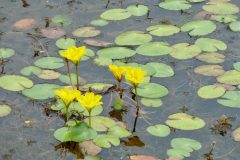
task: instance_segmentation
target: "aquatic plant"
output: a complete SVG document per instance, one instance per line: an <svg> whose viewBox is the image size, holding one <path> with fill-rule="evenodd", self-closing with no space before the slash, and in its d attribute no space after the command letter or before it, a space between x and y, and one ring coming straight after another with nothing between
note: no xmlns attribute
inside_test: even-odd
<svg viewBox="0 0 240 160"><path fill-rule="evenodd" d="M86 48L85 46L79 47L78 48L75 46L71 46L66 50L62 51L61 50L60 55L65 58L67 65L69 78L71 83L72 84L70 68L69 61L73 62L73 63L75 66L76 75L77 83L77 88L79 91L79 78L78 80L79 76L78 65L81 59L86 53Z"/></svg>

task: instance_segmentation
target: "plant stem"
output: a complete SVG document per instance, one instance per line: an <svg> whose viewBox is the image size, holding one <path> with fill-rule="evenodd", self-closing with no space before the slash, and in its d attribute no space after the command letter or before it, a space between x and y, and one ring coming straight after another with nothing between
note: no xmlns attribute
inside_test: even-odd
<svg viewBox="0 0 240 160"><path fill-rule="evenodd" d="M132 131L133 134L136 130L136 127L139 114L139 104L138 100L137 87L138 86L134 85L135 93L136 109L136 115L134 123L134 127Z"/></svg>
<svg viewBox="0 0 240 160"><path fill-rule="evenodd" d="M122 100L123 93L121 85L121 81L118 81L118 84L117 89L120 97Z"/></svg>
<svg viewBox="0 0 240 160"><path fill-rule="evenodd" d="M73 86L71 75L70 70L70 64L68 60L66 59L67 66L68 70L68 74L71 86L72 85Z"/></svg>
<svg viewBox="0 0 240 160"><path fill-rule="evenodd" d="M79 63L75 64L76 76L77 86L77 90L79 90L79 77L78 68L78 64Z"/></svg>
<svg viewBox="0 0 240 160"><path fill-rule="evenodd" d="M89 113L89 127L91 127L91 110Z"/></svg>
<svg viewBox="0 0 240 160"><path fill-rule="evenodd" d="M69 113L68 108L69 110L69 106L70 105L66 106L66 124L68 122L69 118Z"/></svg>

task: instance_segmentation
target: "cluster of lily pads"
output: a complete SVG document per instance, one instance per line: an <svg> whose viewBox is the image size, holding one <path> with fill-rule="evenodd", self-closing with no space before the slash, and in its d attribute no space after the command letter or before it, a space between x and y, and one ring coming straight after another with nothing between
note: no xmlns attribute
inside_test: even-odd
<svg viewBox="0 0 240 160"><path fill-rule="evenodd" d="M240 85L240 63L236 62L233 66L234 70L224 71L223 67L218 64L224 63L225 55L217 52L225 51L228 47L224 42L219 40L200 36L205 36L216 31L217 25L213 21L229 24L230 29L235 32L240 32L240 23L234 14L239 13L239 8L226 0L211 0L202 7L206 15L211 15L212 19L200 19L189 22L181 26L166 24L160 24L147 27L145 31L129 31L119 34L115 39L114 44L98 40L87 39L100 35L101 31L95 27L101 27L107 25L112 21L124 20L133 16L145 16L149 11L148 7L144 5L131 5L126 8L109 9L101 14L99 19L92 20L88 26L78 28L71 33L76 38L85 38L84 42L89 45L97 47L102 47L95 54L93 50L87 48L86 53L80 61L85 61L93 58L96 65L105 67L106 70L109 65L138 67L147 73L143 83L136 86L136 90L131 91L141 98L140 100L142 105L150 107L161 107L163 104L162 98L168 95L169 91L166 87L160 84L151 82L151 78L166 78L174 76L174 70L170 65L158 62L149 62L145 64L141 64L133 62L129 63L128 59L138 54L142 56L152 57L169 55L178 60L186 60L194 58L207 64L199 66L193 72L206 76L215 76L218 83L201 87L198 91L198 95L202 98L207 99L221 98L216 101L221 105L234 108L240 108L240 99L239 101L240 90L237 89L236 85ZM65 64L62 58L51 56L39 58L32 65L24 67L21 71L22 76L18 75L4 75L0 77L0 87L6 90L20 92L27 97L33 100L47 100L55 97L54 91L64 86L81 84L80 90L84 92L89 91L93 91L103 95L107 91L114 86L114 84L104 83L98 83L84 84L87 82L76 73L62 74L58 69L62 68ZM62 142L74 141L75 142L81 142L92 140L96 146L107 148L120 145L120 139L132 135L124 123L105 116L100 116L104 108L103 106L99 105L92 109L91 116L85 107L75 101L70 104L68 110L61 100L57 100L57 102L51 106L52 110L57 111L64 115L68 112L70 113L69 117L78 118L67 121L67 125L59 129L54 134L55 138ZM206 124L204 120L198 117L190 115L186 113L176 113L168 116L164 124L151 124L146 130L147 133L156 137L166 137L170 135L171 131L170 127L181 130L195 130L203 128ZM77 42L75 38L62 37L65 33L64 28L72 23L71 18L63 15L57 15L52 18L52 22L56 24L59 28L45 28L40 30L45 37L52 39L56 39L56 45L60 52L67 49L72 46L76 46ZM167 156L182 159L190 156L191 152L201 148L201 144L195 140L184 138L176 138L171 141L171 147L167 152ZM166 42L156 41L152 41L154 36L160 37L171 36L181 32L186 32L191 36L198 36L198 39L192 44L186 43L170 44ZM159 4L159 7L168 10L186 10L190 8L192 4L204 2L206 0L165 0ZM0 48L0 59L7 59L14 55L15 51L9 48ZM11 110L10 106L4 105L0 105L0 117L9 114ZM26 77L35 76L48 82L39 84L34 84L32 80ZM52 80L57 80L65 85L49 83ZM235 135L239 135L240 131L236 129L234 139L240 139ZM20 28L22 22L17 22L14 27ZM91 117L91 125L89 128L88 123ZM32 22L31 25L37 25Z"/></svg>

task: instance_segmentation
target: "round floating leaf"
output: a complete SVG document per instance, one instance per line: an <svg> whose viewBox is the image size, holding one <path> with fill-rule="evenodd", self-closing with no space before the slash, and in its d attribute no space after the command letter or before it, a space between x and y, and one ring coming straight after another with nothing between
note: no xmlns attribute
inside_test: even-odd
<svg viewBox="0 0 240 160"><path fill-rule="evenodd" d="M142 97L149 98L158 98L166 96L168 93L168 89L165 87L161 85L154 83L144 83L139 85L138 84L137 90L137 94Z"/></svg>
<svg viewBox="0 0 240 160"><path fill-rule="evenodd" d="M197 3L198 2L203 2L207 0L189 0L189 2Z"/></svg>
<svg viewBox="0 0 240 160"><path fill-rule="evenodd" d="M11 111L11 107L8 105L0 105L0 117L3 117L9 115Z"/></svg>
<svg viewBox="0 0 240 160"><path fill-rule="evenodd" d="M195 42L195 46L196 45L200 47L202 51L213 52L217 51L218 50L225 50L227 49L227 45L223 42L219 40L207 38L200 38Z"/></svg>
<svg viewBox="0 0 240 160"><path fill-rule="evenodd" d="M152 36L141 31L130 31L122 33L116 37L115 42L118 45L127 46L131 46L144 44L150 42L152 40Z"/></svg>
<svg viewBox="0 0 240 160"><path fill-rule="evenodd" d="M0 77L0 87L1 87L6 90L13 91L21 91L25 89L26 88L31 88L33 86L33 82L29 79L25 77L16 75L5 75Z"/></svg>
<svg viewBox="0 0 240 160"><path fill-rule="evenodd" d="M231 24L229 26L232 31L236 32L240 32L240 21L236 21L236 22L229 23Z"/></svg>
<svg viewBox="0 0 240 160"><path fill-rule="evenodd" d="M147 155L133 155L129 156L130 160L162 160L160 159L159 158Z"/></svg>
<svg viewBox="0 0 240 160"><path fill-rule="evenodd" d="M103 57L98 57L94 59L94 63L99 66L107 66L111 64L112 64L112 59Z"/></svg>
<svg viewBox="0 0 240 160"><path fill-rule="evenodd" d="M29 18L25 18L27 19L22 19L15 22L14 27L17 29L24 30L31 29L37 25L37 21L35 19Z"/></svg>
<svg viewBox="0 0 240 160"><path fill-rule="evenodd" d="M197 46L195 45L191 45L187 43L181 43L177 44L173 46L172 47L172 51L170 53L171 56L177 59L183 60L188 59L190 59L196 56L201 53L201 49Z"/></svg>
<svg viewBox="0 0 240 160"><path fill-rule="evenodd" d="M131 132L130 132L126 129L120 126L115 126L111 128L108 130L108 135L111 135L116 137L121 138L127 137L131 135Z"/></svg>
<svg viewBox="0 0 240 160"><path fill-rule="evenodd" d="M239 12L239 9L235 4L222 2L210 2L208 3L202 7L204 10L210 12L214 14L223 14L225 15L230 14L234 14Z"/></svg>
<svg viewBox="0 0 240 160"><path fill-rule="evenodd" d="M86 50L86 55L83 56L81 60L81 61L85 61L90 59L91 56L92 58L95 54L93 50L89 49Z"/></svg>
<svg viewBox="0 0 240 160"><path fill-rule="evenodd" d="M223 63L225 59L225 56L221 54L217 53L213 53L215 52L211 53L205 53L201 54L196 57L198 60L203 61L209 63L217 63L215 64L219 63Z"/></svg>
<svg viewBox="0 0 240 160"><path fill-rule="evenodd" d="M67 84L71 85L70 80L68 75L60 75L59 80L64 83ZM71 73L70 75L72 80L72 84L75 85L77 84L76 75L75 73ZM80 84L84 84L85 82L85 80L83 78L79 77Z"/></svg>
<svg viewBox="0 0 240 160"><path fill-rule="evenodd" d="M204 20L194 20L196 21L192 21L185 24L181 27L181 31L184 32L189 32L189 35L194 36L201 36L209 34L215 31L216 30L216 26L212 21Z"/></svg>
<svg viewBox="0 0 240 160"><path fill-rule="evenodd" d="M84 42L85 43L88 45L100 47L105 47L103 48L111 46L113 44L105 41L89 38L87 39L85 39Z"/></svg>
<svg viewBox="0 0 240 160"><path fill-rule="evenodd" d="M147 128L147 132L154 136L161 137L167 137L170 133L170 129L169 127L165 125L158 124L156 125L150 126Z"/></svg>
<svg viewBox="0 0 240 160"><path fill-rule="evenodd" d="M97 36L101 34L101 31L96 29L95 27L83 27L79 28L72 32L73 35L77 37L81 37L84 38L89 37L93 37Z"/></svg>
<svg viewBox="0 0 240 160"><path fill-rule="evenodd" d="M14 55L15 53L15 51L13 49L9 48L0 48L0 59L3 59L8 58Z"/></svg>
<svg viewBox="0 0 240 160"><path fill-rule="evenodd" d="M193 139L185 138L176 138L172 140L171 143L172 148L177 149L182 149L188 152L194 152L192 151L197 150L201 149L202 146L200 145L202 144L197 141Z"/></svg>
<svg viewBox="0 0 240 160"><path fill-rule="evenodd" d="M91 127L97 131L106 131L110 128L114 127L115 125L115 121L107 117L99 116L94 116L96 117L91 117L92 122ZM85 119L85 121L87 124L89 120L87 119L89 118Z"/></svg>
<svg viewBox="0 0 240 160"><path fill-rule="evenodd" d="M38 67L46 69L56 69L60 68L64 66L64 62L61 58L53 57L45 57L41 58L34 62L34 64Z"/></svg>
<svg viewBox="0 0 240 160"><path fill-rule="evenodd" d="M238 128L234 130L231 135L234 140L235 141L240 142L240 128Z"/></svg>
<svg viewBox="0 0 240 160"><path fill-rule="evenodd" d="M131 13L125 9L112 9L108 10L104 12L100 15L101 18L107 20L121 20L126 19L130 17L131 17Z"/></svg>
<svg viewBox="0 0 240 160"><path fill-rule="evenodd" d="M240 71L240 62L237 62L233 64L234 69L238 71Z"/></svg>
<svg viewBox="0 0 240 160"><path fill-rule="evenodd" d="M56 42L56 46L61 49L66 49L72 46L75 46L76 45L76 41L74 39L68 38L64 39L66 38L60 38L62 39L58 39Z"/></svg>
<svg viewBox="0 0 240 160"><path fill-rule="evenodd" d="M84 157L84 160L101 160L103 159L97 156L87 155Z"/></svg>
<svg viewBox="0 0 240 160"><path fill-rule="evenodd" d="M124 58L131 57L136 54L136 51L130 49L125 47L112 47L110 48L106 48L98 50L97 55L100 57L114 59L120 59Z"/></svg>
<svg viewBox="0 0 240 160"><path fill-rule="evenodd" d="M40 72L41 73L37 75L39 78L48 80L57 79L59 78L61 74L58 72L51 70L43 70Z"/></svg>
<svg viewBox="0 0 240 160"><path fill-rule="evenodd" d="M66 33L63 29L59 28L45 28L40 30L44 36L50 39L57 39L65 35Z"/></svg>
<svg viewBox="0 0 240 160"><path fill-rule="evenodd" d="M192 116L185 113L175 113L177 114L173 114L169 116L167 121L165 123L169 126L177 129L184 130L194 130L199 129L205 126L205 122L201 119L195 116Z"/></svg>
<svg viewBox="0 0 240 160"><path fill-rule="evenodd" d="M126 10L130 12L133 16L142 16L146 14L147 14L148 10L148 7L144 5L140 5L136 4L138 5L131 5L126 8Z"/></svg>
<svg viewBox="0 0 240 160"><path fill-rule="evenodd" d="M167 150L167 155L171 157L177 158L184 159L184 157L190 157L190 153L183 149L176 149L175 148Z"/></svg>
<svg viewBox="0 0 240 160"><path fill-rule="evenodd" d="M240 72L235 70L229 70L231 71L227 71L222 75L218 77L217 76L217 81L221 83L233 85L239 85L240 83Z"/></svg>
<svg viewBox="0 0 240 160"><path fill-rule="evenodd" d="M224 96L220 97L223 99L218 99L217 102L222 105L227 107L236 108L240 108L240 100L239 95L240 97L240 91L227 91Z"/></svg>
<svg viewBox="0 0 240 160"><path fill-rule="evenodd" d="M224 74L225 71L224 71L222 66L218 65L201 65L203 66L199 66L194 69L194 72L198 74L200 74L206 76L219 76L223 74Z"/></svg>
<svg viewBox="0 0 240 160"><path fill-rule="evenodd" d="M23 94L24 95L32 99L41 100L49 99L54 97L54 90L55 90L61 87L61 86L54 84L37 84L32 87L33 88L23 90L22 92Z"/></svg>
<svg viewBox="0 0 240 160"><path fill-rule="evenodd" d="M91 114L91 116L96 116L102 113L103 109L104 108L100 105L96 106L96 107L92 109ZM89 116L89 113L87 109L81 106L79 107L80 111L79 109L80 112L79 113L83 114L85 116Z"/></svg>
<svg viewBox="0 0 240 160"><path fill-rule="evenodd" d="M174 73L173 69L169 66L163 63L153 62L149 62L151 63L147 63L146 65L151 66L155 69L155 75L154 73L153 77L170 77L174 75Z"/></svg>
<svg viewBox="0 0 240 160"><path fill-rule="evenodd" d="M69 132L70 132L68 127L64 127L57 129L54 133L55 140L56 139L60 141L60 142L64 142L71 141L70 137L69 136Z"/></svg>
<svg viewBox="0 0 240 160"><path fill-rule="evenodd" d="M120 145L120 141L119 138L111 135L102 134L98 134L97 136L93 141L97 146L105 148L110 148L112 144L113 145L116 146Z"/></svg>
<svg viewBox="0 0 240 160"><path fill-rule="evenodd" d="M161 107L162 105L163 104L161 99L155 99L143 98L142 97L141 102L144 106L151 107Z"/></svg>
<svg viewBox="0 0 240 160"><path fill-rule="evenodd" d="M94 19L96 20L92 20L90 23L91 25L96 26L103 26L108 25L109 22L103 19Z"/></svg>
<svg viewBox="0 0 240 160"><path fill-rule="evenodd" d="M162 42L151 42L144 44L140 46L136 49L136 52L141 55L148 56L155 56L166 55L170 53L172 49L170 48L168 43Z"/></svg>
<svg viewBox="0 0 240 160"><path fill-rule="evenodd" d="M71 18L67 17L69 16L61 15L56 15L52 18L52 22L59 25L60 26L67 26L71 24L72 22Z"/></svg>
<svg viewBox="0 0 240 160"><path fill-rule="evenodd" d="M91 84L87 84L81 87L83 88L81 89L90 90L101 92L105 92L110 88L114 86L113 84L103 83L93 83Z"/></svg>
<svg viewBox="0 0 240 160"><path fill-rule="evenodd" d="M159 6L159 7L169 10L176 10L174 11L181 10L185 10L191 8L191 4L190 4L185 0L165 0L165 1L160 3Z"/></svg>
<svg viewBox="0 0 240 160"><path fill-rule="evenodd" d="M30 76L32 74L36 75L40 74L42 70L39 68L35 66L26 66L28 67L24 67L21 71L21 75L22 74L26 76Z"/></svg>
<svg viewBox="0 0 240 160"><path fill-rule="evenodd" d="M177 33L181 30L177 27L172 25L154 25L156 26L151 26L147 28L147 32L148 30L150 34L157 36L169 36Z"/></svg>
<svg viewBox="0 0 240 160"><path fill-rule="evenodd" d="M200 98L208 99L212 99L217 98L223 96L226 90L224 87L212 85L209 85L201 87L198 91L198 96L202 97Z"/></svg>
<svg viewBox="0 0 240 160"><path fill-rule="evenodd" d="M238 17L233 15L216 15L214 19L219 22L223 23L227 23L234 22L236 21Z"/></svg>

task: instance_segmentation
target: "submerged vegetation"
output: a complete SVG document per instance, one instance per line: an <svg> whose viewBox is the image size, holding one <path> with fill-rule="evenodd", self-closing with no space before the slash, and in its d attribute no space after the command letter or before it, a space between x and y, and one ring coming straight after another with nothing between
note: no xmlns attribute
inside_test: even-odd
<svg viewBox="0 0 240 160"><path fill-rule="evenodd" d="M149 4L144 1L128 2L121 1L121 7L110 7L117 4L108 0L102 13L87 23L76 26L74 16L61 14L45 17L43 22L33 18L22 17L13 24L13 31L7 31L0 36L3 40L11 34L24 36L34 44L32 59L26 58L27 65L22 66L20 61L22 49L13 49L15 44L0 43L0 118L7 118L13 116L18 110L8 98L16 97L23 101L23 95L34 105L43 106L47 117L43 123L51 126L47 126L47 133L51 135L50 141L54 143L54 149L60 152L64 159L70 151L79 159L90 160L112 159L149 160L159 160L165 158L166 160L201 159L211 160L218 159L231 159L230 154L238 149L240 139L239 120L238 116L240 105L240 63L237 59L239 56L231 41L239 41L240 23L238 19L239 15L239 8L235 3L228 0L163 0L156 5L156 1ZM225 136L226 140L231 148L230 152L219 151L218 135ZM34 116L24 120L24 128L34 128ZM79 1L67 1L67 7L81 7L85 2ZM136 25L125 28L121 26L124 20L136 23ZM23 8L32 8L31 3L25 0L21 3ZM124 28L123 32L113 32L114 25L120 25L116 28ZM232 36L221 37L222 28ZM177 13L178 17L166 18L169 13ZM163 14L160 21L159 16L154 16L159 9ZM202 6L200 11L194 11L194 6ZM56 9L54 5L46 5L46 8ZM0 14L0 24L6 21ZM29 146L38 142L28 141ZM219 108L226 109L226 113L222 112ZM115 39L110 43L109 37ZM11 68L11 64L18 66ZM144 146L143 150L137 149ZM140 30L134 30L140 26ZM154 152L148 152L151 148ZM33 116L40 114L36 112Z"/></svg>

